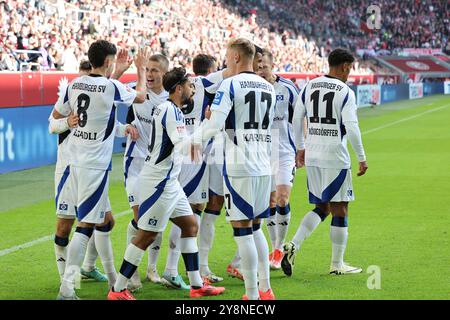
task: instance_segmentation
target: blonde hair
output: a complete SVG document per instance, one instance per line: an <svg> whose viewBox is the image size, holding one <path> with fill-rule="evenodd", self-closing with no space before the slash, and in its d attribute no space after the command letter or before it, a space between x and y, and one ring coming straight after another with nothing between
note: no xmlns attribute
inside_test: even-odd
<svg viewBox="0 0 450 320"><path fill-rule="evenodd" d="M255 47L252 42L244 38L238 38L236 39L232 39L228 44L228 48L236 50L241 54L244 59L249 60L253 60L256 51Z"/></svg>

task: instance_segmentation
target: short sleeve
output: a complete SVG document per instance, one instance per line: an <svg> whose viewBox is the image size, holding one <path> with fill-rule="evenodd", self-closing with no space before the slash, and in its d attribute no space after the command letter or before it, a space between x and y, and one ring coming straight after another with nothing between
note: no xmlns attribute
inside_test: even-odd
<svg viewBox="0 0 450 320"><path fill-rule="evenodd" d="M204 78L202 78L203 85L206 91L207 92L212 94L216 93L220 85L223 80L223 71L218 71L213 73L212 73L207 76Z"/></svg>
<svg viewBox="0 0 450 320"><path fill-rule="evenodd" d="M232 105L232 101L234 98L234 89L232 80L224 80L217 91L211 106L211 111L219 111L228 115L231 109Z"/></svg>
<svg viewBox="0 0 450 320"><path fill-rule="evenodd" d="M132 86L127 86L118 81L114 79L109 79L113 82L115 91L114 96L114 102L117 106L121 106L130 107L133 103L137 95L135 90L130 87Z"/></svg>
<svg viewBox="0 0 450 320"><path fill-rule="evenodd" d="M355 95L354 91L349 88L349 90L343 101L342 112L342 119L343 123L348 122L358 122L357 113L357 108Z"/></svg>

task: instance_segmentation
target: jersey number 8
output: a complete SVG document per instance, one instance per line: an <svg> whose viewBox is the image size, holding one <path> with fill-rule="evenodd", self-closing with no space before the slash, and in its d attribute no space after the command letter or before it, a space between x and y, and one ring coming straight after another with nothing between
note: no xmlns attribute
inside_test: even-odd
<svg viewBox="0 0 450 320"><path fill-rule="evenodd" d="M88 119L87 112L90 102L90 97L86 94L80 94L77 99L77 113L79 117L79 120L78 125L83 128L86 124Z"/></svg>

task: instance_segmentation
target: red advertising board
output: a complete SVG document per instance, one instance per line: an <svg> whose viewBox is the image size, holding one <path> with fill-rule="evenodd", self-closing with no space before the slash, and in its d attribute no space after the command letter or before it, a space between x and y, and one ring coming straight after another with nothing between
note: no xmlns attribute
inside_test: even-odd
<svg viewBox="0 0 450 320"><path fill-rule="evenodd" d="M51 72L34 72L22 73L18 72L6 73L1 72L0 75L0 107L12 107L52 105L57 100L59 83L63 78L69 82L79 75L75 73ZM300 86L310 80L320 76L320 74L281 73L279 74L288 79L296 79L296 83ZM372 84L377 83L377 78L383 75L353 75L349 77L349 83L354 84ZM135 81L137 76L133 73L126 73L119 81L126 82Z"/></svg>

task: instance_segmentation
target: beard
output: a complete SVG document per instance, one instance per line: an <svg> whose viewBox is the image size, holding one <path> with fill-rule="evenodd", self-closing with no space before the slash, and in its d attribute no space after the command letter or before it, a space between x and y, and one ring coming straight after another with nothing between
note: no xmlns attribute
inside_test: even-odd
<svg viewBox="0 0 450 320"><path fill-rule="evenodd" d="M182 105L187 105L191 103L193 103L193 94L189 96L183 94L182 99L181 98Z"/></svg>

